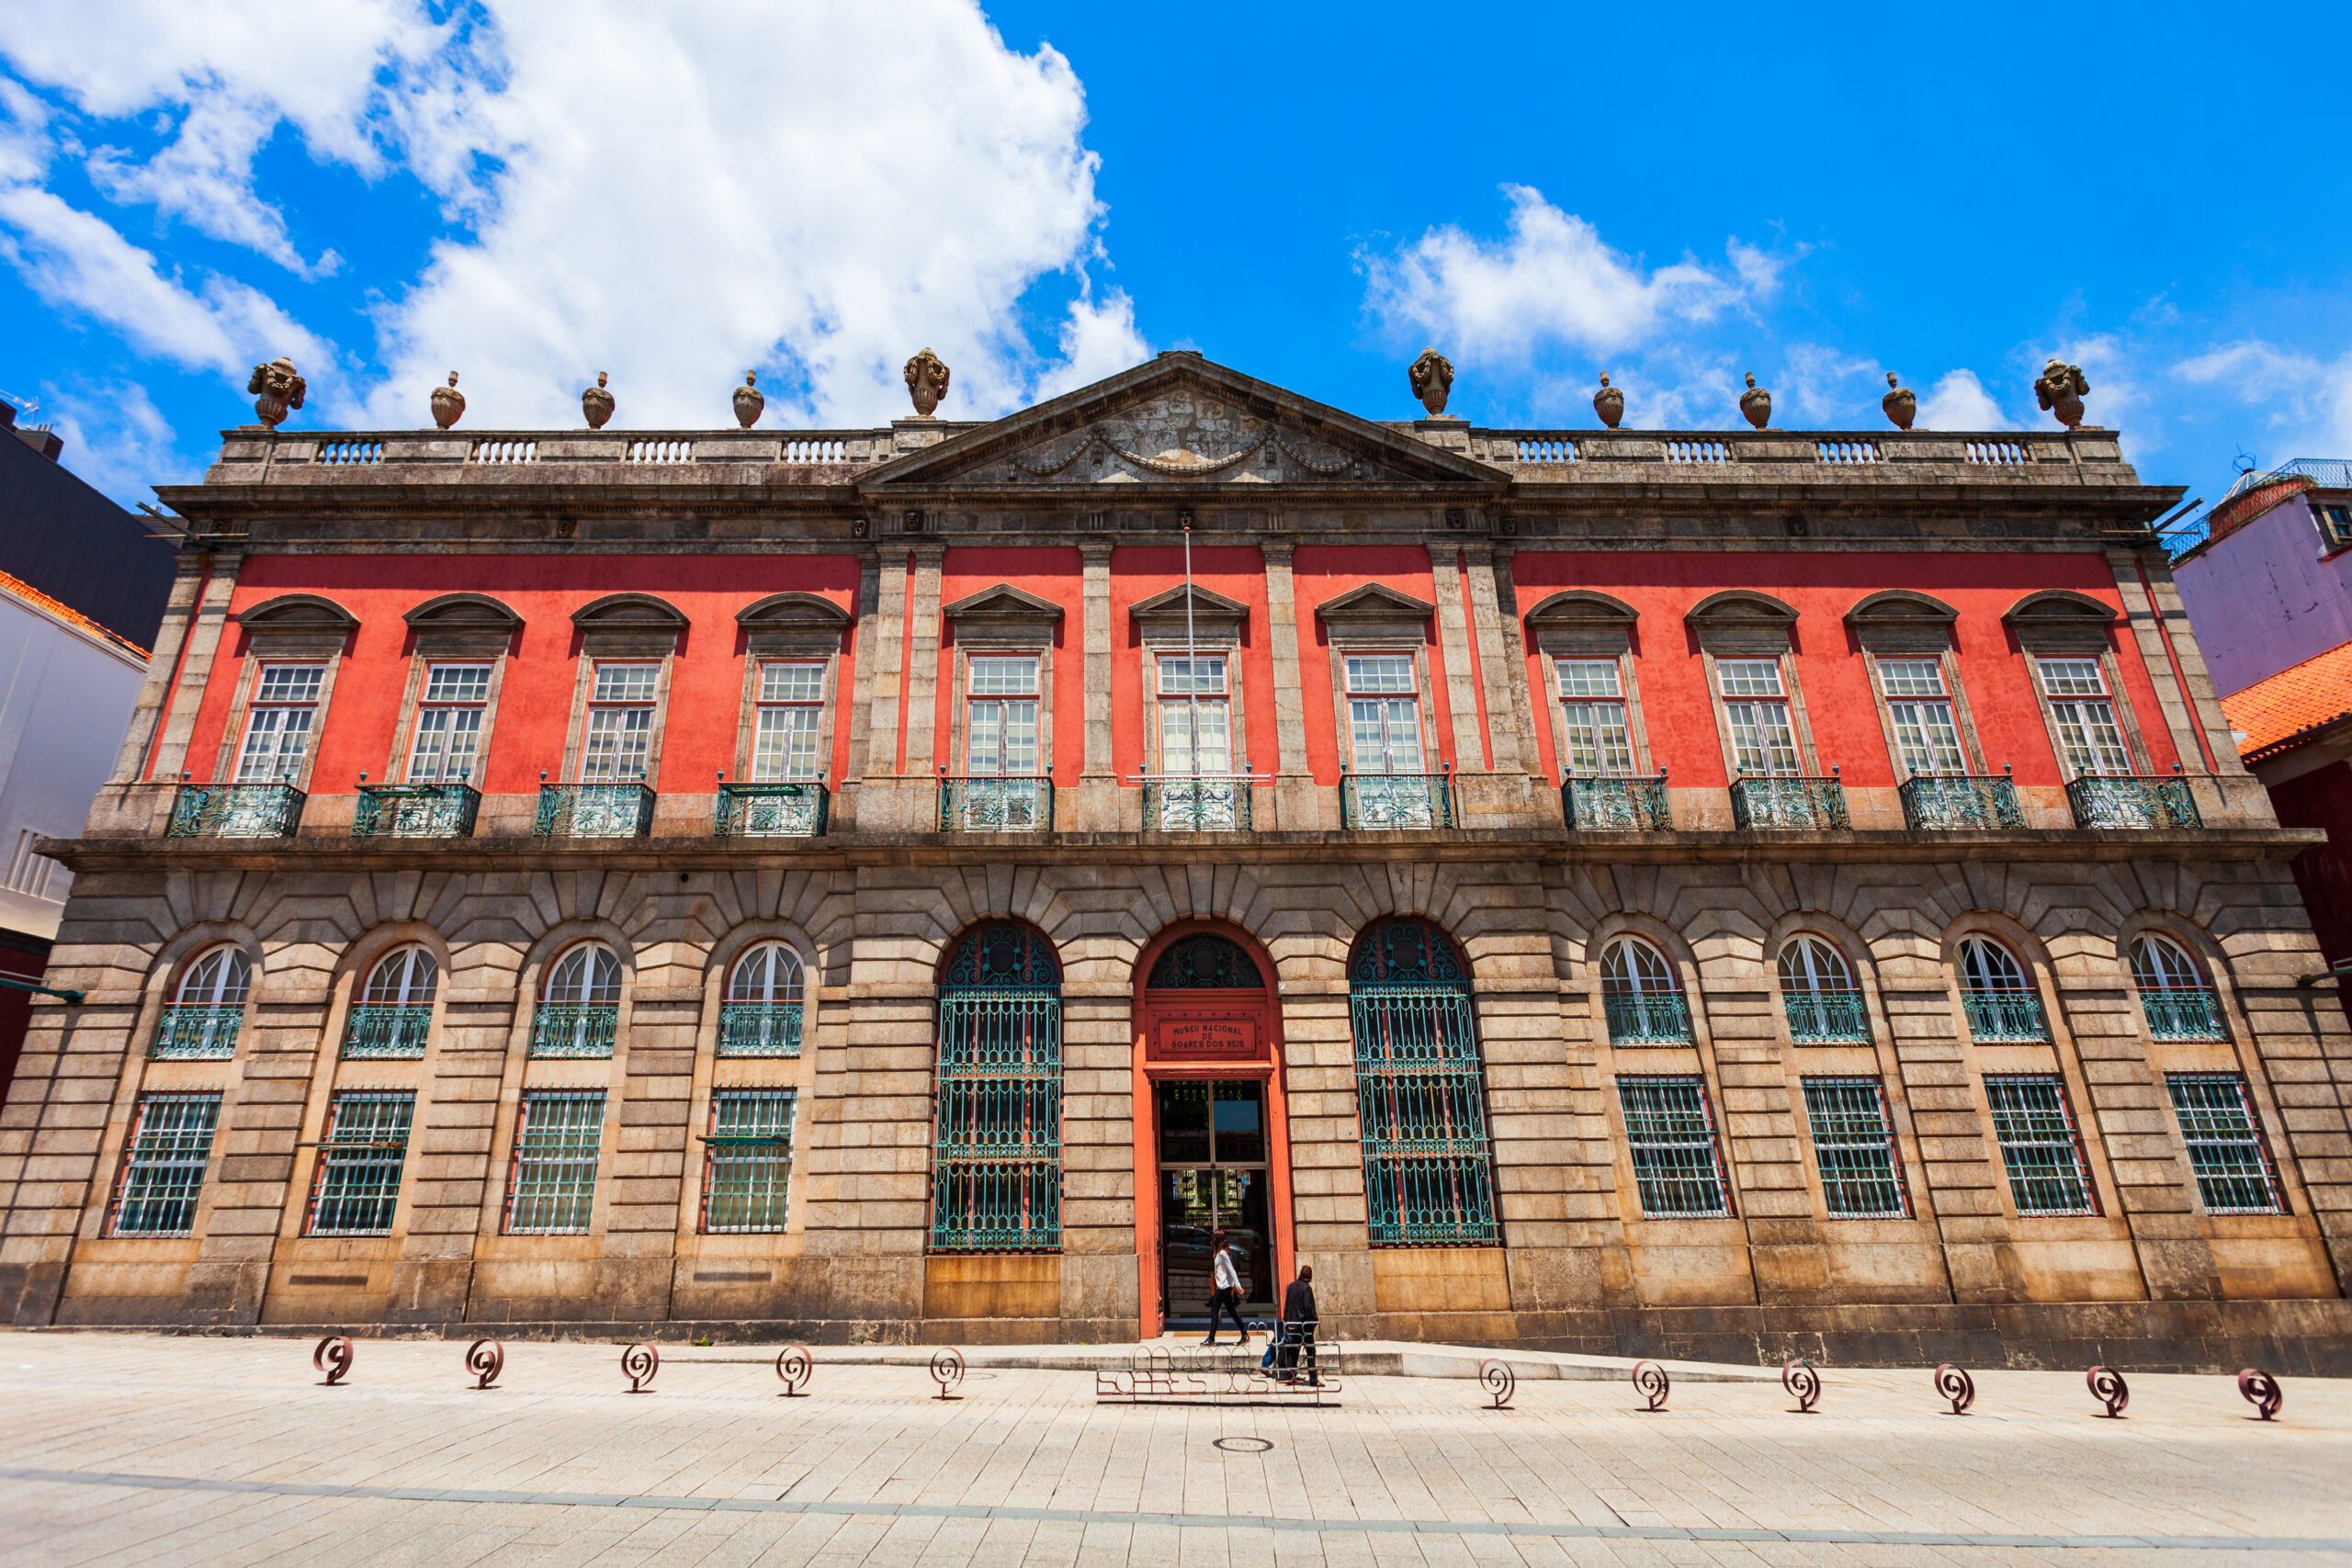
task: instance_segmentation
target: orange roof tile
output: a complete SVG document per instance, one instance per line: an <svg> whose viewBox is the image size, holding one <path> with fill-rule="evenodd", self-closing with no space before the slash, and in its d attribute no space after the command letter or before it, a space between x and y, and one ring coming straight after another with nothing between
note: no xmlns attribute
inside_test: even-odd
<svg viewBox="0 0 2352 1568"><path fill-rule="evenodd" d="M151 657L149 651L72 607L4 571L0 571L0 591L13 594L63 620L130 652L144 662Z"/></svg>
<svg viewBox="0 0 2352 1568"><path fill-rule="evenodd" d="M2241 757L2249 761L2332 720L2352 714L2352 642L2348 642L2222 699L2222 705L2233 729L2245 733L2240 744Z"/></svg>

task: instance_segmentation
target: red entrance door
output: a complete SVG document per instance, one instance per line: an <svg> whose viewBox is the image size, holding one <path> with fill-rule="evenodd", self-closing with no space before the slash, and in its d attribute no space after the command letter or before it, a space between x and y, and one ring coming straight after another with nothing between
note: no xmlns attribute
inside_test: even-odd
<svg viewBox="0 0 2352 1568"><path fill-rule="evenodd" d="M1136 1011L1135 1093L1137 1254L1145 1335L1204 1317L1209 1237L1217 1227L1227 1230L1243 1276L1246 1311L1269 1315L1294 1261L1285 1107L1281 1072L1280 1014L1270 961L1248 938L1196 923L1167 932L1144 952Z"/></svg>

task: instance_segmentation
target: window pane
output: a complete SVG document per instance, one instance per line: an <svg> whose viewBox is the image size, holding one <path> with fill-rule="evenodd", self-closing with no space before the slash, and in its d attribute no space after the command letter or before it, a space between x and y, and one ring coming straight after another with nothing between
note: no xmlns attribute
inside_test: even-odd
<svg viewBox="0 0 2352 1568"><path fill-rule="evenodd" d="M2095 660L2069 659L2041 659L2038 663L2045 692L2052 696L2098 696L2107 694L2099 660Z"/></svg>
<svg viewBox="0 0 2352 1568"><path fill-rule="evenodd" d="M1836 1217L1908 1217L1908 1202L1881 1085L1876 1080L1850 1078L1806 1078L1803 1087L1827 1213Z"/></svg>
<svg viewBox="0 0 2352 1568"><path fill-rule="evenodd" d="M238 772L238 783L298 783L315 711L309 707L254 708L249 716L246 739Z"/></svg>
<svg viewBox="0 0 2352 1568"><path fill-rule="evenodd" d="M1229 705L1225 699L1187 696L1161 700L1161 773L1175 774L1190 773L1222 774L1230 772L1229 728Z"/></svg>
<svg viewBox="0 0 2352 1568"><path fill-rule="evenodd" d="M408 776L410 783L460 782L470 778L475 767L483 709L476 707L426 707L420 711Z"/></svg>
<svg viewBox="0 0 2352 1568"><path fill-rule="evenodd" d="M1784 695L1778 662L1772 660L1727 660L1717 661L1723 694L1727 696L1750 696L1779 697Z"/></svg>
<svg viewBox="0 0 2352 1568"><path fill-rule="evenodd" d="M1226 661L1223 656L1200 656L1195 658L1164 657L1159 660L1159 692L1162 697L1182 695L1222 695L1226 691Z"/></svg>
<svg viewBox="0 0 2352 1568"><path fill-rule="evenodd" d="M797 1001L802 996L803 967L797 953L782 943L763 943L739 960L730 980L728 997L730 1001L753 1002Z"/></svg>
<svg viewBox="0 0 2352 1568"><path fill-rule="evenodd" d="M1560 659L1555 663L1563 697L1591 696L1614 698L1622 696L1619 666L1615 660Z"/></svg>
<svg viewBox="0 0 2352 1568"><path fill-rule="evenodd" d="M113 1235L184 1235L191 1232L220 1104L220 1094L147 1094L139 1101L109 1230Z"/></svg>
<svg viewBox="0 0 2352 1568"><path fill-rule="evenodd" d="M1780 980L1784 990L1805 992L1852 990L1851 976L1840 953L1828 943L1816 938L1805 937L1790 942L1782 951L1780 960Z"/></svg>
<svg viewBox="0 0 2352 1568"><path fill-rule="evenodd" d="M324 671L323 665L272 665L264 667L254 699L255 703L315 703L322 688Z"/></svg>
<svg viewBox="0 0 2352 1568"><path fill-rule="evenodd" d="M1655 1217L1725 1215L1730 1210L1702 1083L1697 1077L1619 1077L1618 1084L1632 1160L1644 1213Z"/></svg>
<svg viewBox="0 0 2352 1568"><path fill-rule="evenodd" d="M762 665L759 701L765 703L817 703L821 701L824 664L813 662L769 663Z"/></svg>
<svg viewBox="0 0 2352 1568"><path fill-rule="evenodd" d="M2144 989L2188 987L2202 987L2205 981L2194 963L2179 946L2163 937L2143 936L2134 940L2131 951L2131 961L2136 985Z"/></svg>
<svg viewBox="0 0 2352 1568"><path fill-rule="evenodd" d="M221 946L203 955L184 976L176 999L183 1005L224 1006L241 1005L246 998L250 982L250 964L242 950Z"/></svg>
<svg viewBox="0 0 2352 1568"><path fill-rule="evenodd" d="M1940 662L1935 660L1883 660L1879 662L1883 692L1889 696L1941 696L1946 694Z"/></svg>
<svg viewBox="0 0 2352 1568"><path fill-rule="evenodd" d="M974 657L968 662L969 693L974 695L1031 695L1037 691L1038 660L1025 657Z"/></svg>
<svg viewBox="0 0 2352 1568"><path fill-rule="evenodd" d="M1792 775L1801 772L1785 703L1731 702L1725 705L1726 716L1733 738L1736 771L1745 775Z"/></svg>
<svg viewBox="0 0 2352 1568"><path fill-rule="evenodd" d="M508 1199L505 1230L509 1234L581 1234L589 1230L605 1101L603 1092L580 1093L526 1093L523 1100Z"/></svg>
<svg viewBox="0 0 2352 1568"><path fill-rule="evenodd" d="M581 776L582 782L605 783L642 781L646 772L652 712L648 707L591 708L589 729L582 761Z"/></svg>
<svg viewBox="0 0 2352 1568"><path fill-rule="evenodd" d="M2027 982L2023 970L2013 956L2002 946L1986 939L1971 938L1963 940L1961 948L1962 987L1971 989L2026 989Z"/></svg>
<svg viewBox="0 0 2352 1568"><path fill-rule="evenodd" d="M337 1094L331 1103L315 1185L310 1235L388 1235L392 1225L415 1097L411 1093L348 1092Z"/></svg>
<svg viewBox="0 0 2352 1568"><path fill-rule="evenodd" d="M707 1145L702 1229L707 1233L775 1232L785 1229L791 1160L790 1138L795 1097L791 1091L716 1090L711 1100L711 1135Z"/></svg>
<svg viewBox="0 0 2352 1568"><path fill-rule="evenodd" d="M1346 689L1351 693L1376 694L1409 694L1417 691L1414 669L1415 660L1409 655L1382 656L1355 655L1345 658Z"/></svg>
<svg viewBox="0 0 2352 1568"><path fill-rule="evenodd" d="M1568 773L1588 775L1624 775L1633 773L1634 763L1623 704L1569 702L1563 708Z"/></svg>
<svg viewBox="0 0 2352 1568"><path fill-rule="evenodd" d="M2017 1210L2021 1214L2088 1214L2097 1213L2063 1086L2056 1078L2008 1077L1984 1080L1996 1137L2001 1147Z"/></svg>
<svg viewBox="0 0 2352 1568"><path fill-rule="evenodd" d="M2130 774L2133 769L2109 703L2102 702L2053 702L2052 708L2068 763L2077 774Z"/></svg>
<svg viewBox="0 0 2352 1568"><path fill-rule="evenodd" d="M1945 702L1890 702L1888 709L1905 770L1914 775L1961 774L1966 771L1951 705Z"/></svg>
<svg viewBox="0 0 2352 1568"><path fill-rule="evenodd" d="M2168 1089L2180 1123L2201 1201L2213 1213L2276 1213L2284 1212L2284 1196L2256 1122L2245 1079L2236 1074L2196 1074L2168 1076Z"/></svg>
<svg viewBox="0 0 2352 1568"><path fill-rule="evenodd" d="M596 667L592 700L598 702L650 702L654 700L660 666L653 664L601 664Z"/></svg>
<svg viewBox="0 0 2352 1568"><path fill-rule="evenodd" d="M492 666L481 665L435 665L429 669L424 701L439 703L481 703L487 700Z"/></svg>
<svg viewBox="0 0 2352 1568"><path fill-rule="evenodd" d="M762 707L757 715L752 773L754 783L815 779L819 763L818 731L819 709L813 706Z"/></svg>
<svg viewBox="0 0 2352 1568"><path fill-rule="evenodd" d="M1603 960L1604 992L1668 991L1676 988L1672 975L1662 955L1645 942L1625 939L1611 945Z"/></svg>
<svg viewBox="0 0 2352 1568"><path fill-rule="evenodd" d="M370 976L362 999L368 1004L426 1004L434 999L437 985L437 964L430 953L419 946L399 950L379 962Z"/></svg>

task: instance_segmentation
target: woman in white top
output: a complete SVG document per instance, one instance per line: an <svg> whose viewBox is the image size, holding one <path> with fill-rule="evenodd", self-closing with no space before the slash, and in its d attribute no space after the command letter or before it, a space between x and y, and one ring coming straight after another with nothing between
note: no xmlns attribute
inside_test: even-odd
<svg viewBox="0 0 2352 1568"><path fill-rule="evenodd" d="M1213 1233L1213 1292L1209 1301L1210 1315L1209 1334L1203 1343L1204 1348L1216 1346L1220 1311L1229 1316L1242 1346L1249 1344L1247 1329L1238 1313L1238 1304L1242 1295L1239 1274L1229 1247L1227 1231L1220 1229Z"/></svg>

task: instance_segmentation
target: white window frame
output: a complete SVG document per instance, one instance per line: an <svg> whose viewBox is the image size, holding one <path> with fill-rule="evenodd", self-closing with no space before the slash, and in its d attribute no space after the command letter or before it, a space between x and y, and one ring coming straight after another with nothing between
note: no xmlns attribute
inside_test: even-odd
<svg viewBox="0 0 2352 1568"><path fill-rule="evenodd" d="M964 775L973 778L1043 778L1049 766L1045 749L1044 659L1036 653L1012 651L971 652L964 657ZM1020 748L1012 738L1013 728L1026 722L1026 749ZM1025 688L1014 671L1016 666L1026 666ZM1026 760L1026 767L1012 766L1016 760ZM981 750L984 733L989 749Z"/></svg>
<svg viewBox="0 0 2352 1568"><path fill-rule="evenodd" d="M307 778L332 661L322 660L269 660L257 661L237 752L235 782L239 784L284 784L301 789ZM273 695L272 678L283 672L308 673L310 679L293 686L290 694L284 682Z"/></svg>
<svg viewBox="0 0 2352 1568"><path fill-rule="evenodd" d="M487 716L498 670L494 660L428 660L404 763L403 781L410 784L461 783L479 788L484 759L481 746L488 728ZM426 761L426 736L435 736L430 761ZM462 760L453 739L464 736ZM458 678L479 671L479 682ZM444 671L453 678L444 684Z"/></svg>
<svg viewBox="0 0 2352 1568"><path fill-rule="evenodd" d="M1430 737L1421 692L1420 660L1416 650L1337 649L1334 656L1340 660L1345 754L1350 771L1361 775L1426 775L1431 771L1427 758ZM1375 709L1378 753L1383 765L1377 768L1365 767L1356 712L1359 702ZM1402 665L1407 683L1402 689L1372 680L1369 667L1375 661L1388 668ZM1408 709L1413 729L1408 752L1403 749L1394 725L1399 709Z"/></svg>
<svg viewBox="0 0 2352 1568"><path fill-rule="evenodd" d="M755 783L814 782L825 772L823 724L831 661L820 658L768 657L758 660L757 685L747 779Z"/></svg>
<svg viewBox="0 0 2352 1568"><path fill-rule="evenodd" d="M1164 777L1228 777L1236 772L1230 654L1222 649L1193 653L1162 649L1153 652L1152 672L1157 720L1152 738L1158 760L1158 772ZM1214 665L1214 685L1202 679L1204 671ZM1171 728L1179 747L1170 748ZM1205 735L1212 741L1205 749L1201 742ZM1180 676L1171 687L1171 671Z"/></svg>
<svg viewBox="0 0 2352 1568"><path fill-rule="evenodd" d="M1582 777L1623 778L1640 773L1640 754L1630 696L1627 693L1620 659L1555 654L1549 656L1558 706L1559 765L1563 778Z"/></svg>
<svg viewBox="0 0 2352 1568"><path fill-rule="evenodd" d="M664 661L660 660L616 658L596 660L592 668L575 783L608 784L650 784L654 761L657 723L663 683ZM609 759L598 757L600 723L609 717L603 729L613 738ZM642 692L637 681L605 680L608 672L616 677L643 672Z"/></svg>
<svg viewBox="0 0 2352 1568"><path fill-rule="evenodd" d="M2104 656L2044 655L2032 657L2033 677L2048 716L2052 744L2059 760L2074 777L2129 777L2142 771ZM2085 726L2085 718L2103 716L2107 737L2093 735ZM2063 682L2053 680L2052 665L2073 667ZM2084 736L2081 751L2069 738L2070 726ZM2120 766L2083 767L2085 757L2102 763L2112 761ZM2112 756L2099 756L2111 739ZM2080 674L2088 671L2087 682Z"/></svg>
<svg viewBox="0 0 2352 1568"><path fill-rule="evenodd" d="M1800 729L1793 694L1781 658L1718 656L1711 660L1723 715L1732 777L1804 777L1809 775L1807 750ZM1780 732L1777 736L1765 734L1758 723L1776 716ZM1785 742L1787 766L1779 766L1777 741ZM1751 756L1767 766L1748 767L1746 760ZM1743 728L1753 738L1743 741ZM1769 682L1758 680L1760 674L1769 674Z"/></svg>
<svg viewBox="0 0 2352 1568"><path fill-rule="evenodd" d="M1874 659L1881 697L1885 706L1893 757L1899 778L1966 776L1971 772L1969 750L1959 710L1942 659L1935 656L1887 655ZM1923 671L1930 678L1923 682L1918 677ZM1935 732L1939 718L1941 734Z"/></svg>

